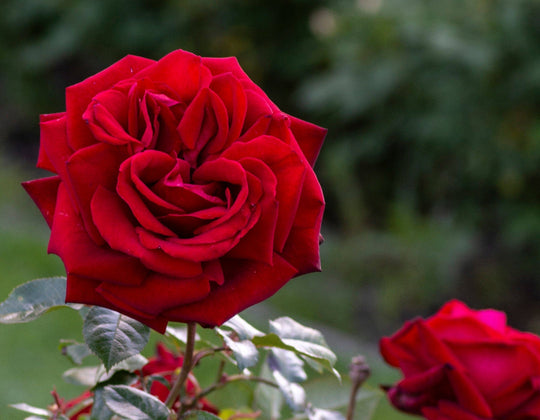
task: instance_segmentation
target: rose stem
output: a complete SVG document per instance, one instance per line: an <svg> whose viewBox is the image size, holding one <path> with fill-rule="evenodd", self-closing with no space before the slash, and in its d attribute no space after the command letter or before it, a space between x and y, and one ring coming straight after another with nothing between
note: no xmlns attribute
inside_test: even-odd
<svg viewBox="0 0 540 420"><path fill-rule="evenodd" d="M180 395L184 384L191 370L194 349L196 330L196 323L192 322L187 323L187 340L183 363L179 376L171 389L165 403L166 407L172 408L176 400Z"/></svg>
<svg viewBox="0 0 540 420"><path fill-rule="evenodd" d="M350 365L349 374L352 383L346 419L351 420L354 418L354 413L356 405L356 396L362 385L370 375L370 369L364 357L360 355L359 356L353 357Z"/></svg>

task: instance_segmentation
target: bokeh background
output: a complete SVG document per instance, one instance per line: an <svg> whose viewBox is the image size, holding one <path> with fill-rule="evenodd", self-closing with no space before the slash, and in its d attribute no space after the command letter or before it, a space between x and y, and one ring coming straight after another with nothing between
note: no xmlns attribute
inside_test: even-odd
<svg viewBox="0 0 540 420"><path fill-rule="evenodd" d="M445 301L456 296L475 308L490 306L507 311L512 326L540 333L540 2L535 0L284 0L265 1L213 0L2 0L0 30L0 301L18 284L34 278L63 274L63 268L56 256L46 256L47 227L19 184L23 180L47 175L34 169L39 142L38 114L64 110L64 88L96 73L129 53L156 59L179 47L204 56L237 56L243 68L284 111L330 129L316 168L326 195L327 205L324 227L323 272L294 280L269 301L248 311L246 318L262 326L268 318L286 314L322 330L340 357L341 368L346 370L349 356L364 352L375 371L371 386L396 379L396 373L384 367L377 354L377 338L393 333L405 319L432 314ZM52 401L49 392L54 385L66 397L79 392L63 383L61 373L70 366L57 349L59 338L80 338L80 321L74 313L63 309L28 325L0 325L0 418L24 418L6 405L22 401L43 406ZM401 419L382 402L377 419Z"/></svg>

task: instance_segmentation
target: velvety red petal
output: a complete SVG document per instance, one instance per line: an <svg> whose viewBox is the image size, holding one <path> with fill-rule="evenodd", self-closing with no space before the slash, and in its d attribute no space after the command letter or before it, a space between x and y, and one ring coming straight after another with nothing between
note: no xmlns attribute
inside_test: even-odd
<svg viewBox="0 0 540 420"><path fill-rule="evenodd" d="M30 196L37 206L45 219L49 227L52 228L53 219L56 205L58 188L61 181L57 175L52 177L23 182L22 185L26 191Z"/></svg>
<svg viewBox="0 0 540 420"><path fill-rule="evenodd" d="M177 258L173 258L159 250L150 250L141 245L134 225L134 221L127 207L117 195L103 188L98 188L94 196L91 204L93 219L101 234L110 247L139 259L148 269L167 275L178 277L190 277L198 275L202 272L201 264L191 261Z"/></svg>
<svg viewBox="0 0 540 420"><path fill-rule="evenodd" d="M274 111L269 101L266 96L251 89L247 89L245 90L247 101L247 110L243 125L242 132L246 132L247 131L260 120L261 117L266 117L272 115Z"/></svg>
<svg viewBox="0 0 540 420"><path fill-rule="evenodd" d="M173 309L164 313L164 317L173 321L186 322L194 321L209 327L218 326L244 309L268 298L276 292L294 276L296 269L278 255L274 255L274 266L270 266L261 263L241 260L225 260L222 264L226 281L222 286L214 288L206 298L198 302Z"/></svg>
<svg viewBox="0 0 540 420"><path fill-rule="evenodd" d="M167 319L160 317L150 317L146 314L140 313L133 308L125 309L106 299L95 290L99 287L100 283L95 281L74 275L67 275L67 281L66 302L73 303L79 303L104 307L116 311L123 311L124 314L146 325L160 333L164 334L168 323Z"/></svg>
<svg viewBox="0 0 540 420"><path fill-rule="evenodd" d="M166 85L175 92L179 99L186 103L191 102L199 90L210 85L211 78L211 74L205 67L201 65L201 57L182 50L176 50L163 57L153 66L149 67L137 74L137 79L148 77L155 83L162 83Z"/></svg>
<svg viewBox="0 0 540 420"><path fill-rule="evenodd" d="M154 316L158 316L163 312L176 307L198 301L208 295L210 291L210 280L204 274L200 276L191 278L179 278L169 277L157 274L150 274L144 283L136 287L127 287L104 283L97 289L104 297L119 306L124 305L126 309L135 308L137 311Z"/></svg>
<svg viewBox="0 0 540 420"><path fill-rule="evenodd" d="M268 133L268 130L272 121L272 115L263 115L256 120L242 135L237 141L240 142L247 142L256 138L264 135Z"/></svg>
<svg viewBox="0 0 540 420"><path fill-rule="evenodd" d="M480 417L472 413L466 411L458 405L454 403L446 401L442 401L435 407L425 407L422 411L422 415L428 420L491 420L484 417Z"/></svg>
<svg viewBox="0 0 540 420"><path fill-rule="evenodd" d="M289 116L291 124L290 126L295 138L308 162L313 166L317 158L328 130L313 124L291 116Z"/></svg>
<svg viewBox="0 0 540 420"><path fill-rule="evenodd" d="M183 153L184 159L191 163L191 167L196 167L200 160L199 155L214 154L223 149L227 140L228 132L228 122L227 111L224 104L215 92L205 88L198 92L196 97L187 108L178 126L178 133L186 149Z"/></svg>
<svg viewBox="0 0 540 420"><path fill-rule="evenodd" d="M58 116L58 118L47 118L40 122L40 154L47 157L48 163L52 167L52 171L58 174L63 181L68 183L68 188L70 188L66 167L66 163L73 152L67 143L66 128L66 120L64 114L53 114Z"/></svg>
<svg viewBox="0 0 540 420"><path fill-rule="evenodd" d="M481 341L477 342L453 344L452 348L455 354L467 368L467 375L475 385L491 404L495 415L499 416L508 412L525 403L537 391L531 387L530 378L540 375L540 362L525 346Z"/></svg>
<svg viewBox="0 0 540 420"><path fill-rule="evenodd" d="M240 137L247 111L247 98L242 86L232 74L228 73L223 73L214 78L210 87L221 99L226 107L228 119L229 131L227 145L229 145Z"/></svg>
<svg viewBox="0 0 540 420"><path fill-rule="evenodd" d="M386 362L393 366L401 368L406 376L419 373L433 366L448 363L456 367L461 366L460 362L445 344L439 340L434 331L431 330L425 326L425 321L419 318L405 323L400 330L390 337L385 337L380 340L380 352Z"/></svg>
<svg viewBox="0 0 540 420"><path fill-rule="evenodd" d="M56 173L56 169L50 160L42 143L40 143L40 146L37 163L36 167L43 169ZM60 113L46 114L40 115L40 124L53 120L57 120L63 118L65 115L65 111ZM64 135L65 138L65 132Z"/></svg>
<svg viewBox="0 0 540 420"><path fill-rule="evenodd" d="M490 330L499 333L498 336L506 334L507 326L507 318L504 312L491 309L477 310L472 310L462 302L457 300L451 300L444 305L437 314L436 316L432 317L433 320L440 318L457 321L456 324L459 325L461 319L466 318L475 319L480 325L491 327L486 332L490 332ZM427 321L432 323L431 319Z"/></svg>
<svg viewBox="0 0 540 420"><path fill-rule="evenodd" d="M135 155L132 158L125 161L120 166L116 188L117 193L130 208L133 215L142 226L147 229L158 234L168 236L175 236L175 233L160 222L151 212L141 196L141 191L144 195L145 190L149 190L146 184L152 184L167 174L175 165L175 159L165 153L153 150L149 150ZM142 190L138 191L137 186ZM152 194L150 190L148 194Z"/></svg>
<svg viewBox="0 0 540 420"><path fill-rule="evenodd" d="M244 157L249 157L259 159L269 166L277 178L276 197L278 204L279 213L276 225L274 248L278 251L282 252L294 222L300 200L305 174L307 168L289 146L274 137L268 136L262 136L246 143L235 143L222 154L229 159L240 159Z"/></svg>
<svg viewBox="0 0 540 420"><path fill-rule="evenodd" d="M242 239L235 248L228 253L228 257L233 258L246 259L263 262L271 265L273 263L274 243L274 238L278 215L278 203L276 199L276 195L277 181L276 177L268 166L260 160L252 158L246 158L239 161L248 172L255 175L261 182L264 191L262 199L257 205L261 208L261 214L257 222Z"/></svg>
<svg viewBox="0 0 540 420"><path fill-rule="evenodd" d="M95 226L91 213L90 204L95 191L100 187L111 190L115 190L119 168L124 159L128 156L127 149L115 147L105 143L100 143L79 150L71 156L67 164L67 168L69 175L69 179L73 187L73 194L86 229L91 238L99 245L103 244L103 240Z"/></svg>
<svg viewBox="0 0 540 420"><path fill-rule="evenodd" d="M282 255L293 265L298 268L300 274L321 270L319 250L320 236L320 232L325 204L321 187L311 167L307 167L303 186L296 215L283 250Z"/></svg>
<svg viewBox="0 0 540 420"><path fill-rule="evenodd" d="M202 57L202 63L208 68L209 68L214 76L225 73L232 73L239 81L245 89L250 89L257 92L257 93L265 98L273 111L278 112L278 107L269 100L265 92L251 80L241 67L236 57L226 57L222 58L206 57Z"/></svg>
<svg viewBox="0 0 540 420"><path fill-rule="evenodd" d="M97 246L90 238L85 230L80 217L73 207L65 188L61 184L58 190L58 196L49 244L49 252L59 255L64 263L68 274L73 274L96 280L109 282L117 284L136 285L142 283L148 273L138 260L113 250Z"/></svg>
<svg viewBox="0 0 540 420"><path fill-rule="evenodd" d="M66 89L66 107L67 127L69 135L68 142L72 149L76 150L90 145L96 142L89 128L83 119L82 116L93 97L99 93L111 88L116 82L133 77L141 70L155 63L155 61L137 56L128 55L104 70L88 78L81 82L71 86Z"/></svg>

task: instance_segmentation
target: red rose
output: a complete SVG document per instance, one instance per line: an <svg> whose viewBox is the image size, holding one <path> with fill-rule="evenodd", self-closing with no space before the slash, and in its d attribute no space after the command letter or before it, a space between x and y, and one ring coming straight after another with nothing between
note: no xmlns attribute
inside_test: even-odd
<svg viewBox="0 0 540 420"><path fill-rule="evenodd" d="M422 415L431 420L482 420L486 419L509 420L540 419L540 337L507 327L505 313L490 309L475 311L458 301L450 301L437 314L427 320L419 319L408 322L393 336L382 339L380 343L381 354L390 365L400 368L405 378L387 390L388 397L395 407L406 412Z"/></svg>
<svg viewBox="0 0 540 420"><path fill-rule="evenodd" d="M312 168L326 133L322 128L282 113L242 70L235 58L203 58L179 49L156 61L129 55L102 72L66 89L66 112L41 116L41 143L38 166L56 173L53 177L26 182L24 186L39 208L51 228L49 251L60 256L67 270L67 301L109 307L141 321L161 332L169 321L197 322L206 326L218 325L247 307L269 297L293 277L320 269L319 250L320 227L324 204L322 192Z"/></svg>

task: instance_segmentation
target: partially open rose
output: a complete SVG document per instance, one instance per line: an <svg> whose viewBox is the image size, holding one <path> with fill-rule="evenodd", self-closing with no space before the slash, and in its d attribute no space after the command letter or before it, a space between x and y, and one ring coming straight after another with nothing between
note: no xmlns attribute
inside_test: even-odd
<svg viewBox="0 0 540 420"><path fill-rule="evenodd" d="M312 168L326 133L322 128L282 113L248 77L234 58L203 58L178 49L157 61L129 55L102 72L66 89L66 112L41 116L41 146L37 166L55 172L55 176L23 184L40 209L51 229L49 251L60 256L67 270L67 301L109 307L139 320L162 332L168 321L197 322L206 326L218 325L245 308L269 297L293 277L320 269L319 250L320 227L324 204L322 192Z"/></svg>
<svg viewBox="0 0 540 420"><path fill-rule="evenodd" d="M425 319L417 319L407 323L395 335L381 339L380 346L382 355L389 364L402 370L405 378L387 390L389 399L395 407L409 413L422 415L430 420L531 420L540 418L540 337L507 327L505 313L490 309L473 311L460 301L449 301L435 316Z"/></svg>

